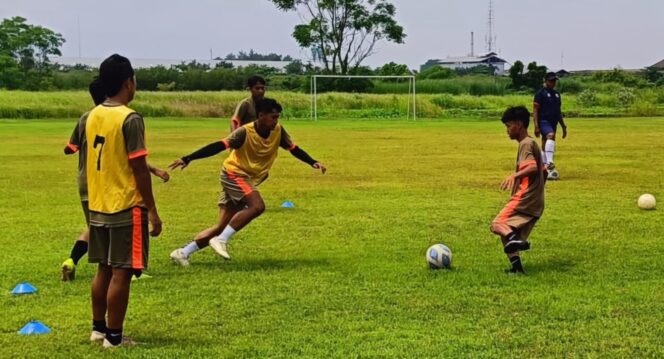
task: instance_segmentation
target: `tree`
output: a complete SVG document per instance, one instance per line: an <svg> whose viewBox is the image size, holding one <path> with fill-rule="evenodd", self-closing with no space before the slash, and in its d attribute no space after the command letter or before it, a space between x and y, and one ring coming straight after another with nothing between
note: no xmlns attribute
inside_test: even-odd
<svg viewBox="0 0 664 359"><path fill-rule="evenodd" d="M420 72L417 77L419 79L423 79L438 80L447 79L451 78L455 76L454 70L440 66L434 66L426 69Z"/></svg>
<svg viewBox="0 0 664 359"><path fill-rule="evenodd" d="M286 65L284 69L286 74L293 75L303 75L305 71L305 67L303 63L299 60L295 60Z"/></svg>
<svg viewBox="0 0 664 359"><path fill-rule="evenodd" d="M315 49L327 73L335 73L348 74L354 69L359 68L364 60L376 52L376 44L383 40L401 44L406 37L403 27L398 24L394 18L397 8L386 0L271 0L280 11L297 11L305 23L294 26L293 36L300 47Z"/></svg>
<svg viewBox="0 0 664 359"><path fill-rule="evenodd" d="M256 61L293 61L292 57L288 55L284 56L276 53L262 54L256 52L252 49L250 49L249 54L243 51L239 51L237 55L233 53L226 55L225 60L233 60Z"/></svg>
<svg viewBox="0 0 664 359"><path fill-rule="evenodd" d="M398 64L394 62L390 62L376 69L376 74L384 76L405 76L412 75L412 72L408 69L407 65L402 64Z"/></svg>
<svg viewBox="0 0 664 359"><path fill-rule="evenodd" d="M533 61L533 62L529 63L527 67L528 72L524 75L525 85L529 87L534 90L537 90L542 87L542 84L547 72L547 67L542 65L537 65L537 63Z"/></svg>
<svg viewBox="0 0 664 359"><path fill-rule="evenodd" d="M49 55L62 55L59 49L65 41L62 35L44 27L27 24L25 18L19 17L14 17L0 22L0 55L3 65L0 69L1 87L11 87L17 83L22 83L24 88L32 89L39 84L43 83L49 71ZM17 74L18 69L22 79L11 79L7 78Z"/></svg>
<svg viewBox="0 0 664 359"><path fill-rule="evenodd" d="M663 77L664 79L664 71L654 67L646 67L644 71L644 76L648 82L655 84L659 82Z"/></svg>
<svg viewBox="0 0 664 359"><path fill-rule="evenodd" d="M509 76L512 81L512 88L517 89L521 88L524 84L523 74L524 66L523 62L518 60L509 68Z"/></svg>

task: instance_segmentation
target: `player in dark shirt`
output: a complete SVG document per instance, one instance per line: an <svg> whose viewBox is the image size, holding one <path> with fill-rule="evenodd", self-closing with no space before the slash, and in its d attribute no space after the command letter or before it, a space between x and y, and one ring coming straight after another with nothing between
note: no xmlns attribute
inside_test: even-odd
<svg viewBox="0 0 664 359"><path fill-rule="evenodd" d="M563 139L567 137L567 127L564 121L561 110L561 98L560 93L555 90L558 78L554 72L548 72L545 78L545 86L536 93L534 100L534 109L533 113L534 131L535 137L541 136L543 153L543 161L546 165L549 172L548 180L556 180L559 176L554 164L554 157L557 125L560 124L563 131Z"/></svg>

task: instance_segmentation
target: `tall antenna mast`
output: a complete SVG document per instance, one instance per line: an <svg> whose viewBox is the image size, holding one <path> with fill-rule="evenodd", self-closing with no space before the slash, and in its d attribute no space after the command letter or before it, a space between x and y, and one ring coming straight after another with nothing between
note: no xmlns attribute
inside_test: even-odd
<svg viewBox="0 0 664 359"><path fill-rule="evenodd" d="M489 53L494 52L496 45L496 37L494 34L494 28L495 14L492 0L489 0L489 10L487 26L487 34L485 39L486 43L486 51Z"/></svg>
<svg viewBox="0 0 664 359"><path fill-rule="evenodd" d="M471 47L470 56L473 57L475 56L474 51L474 32L471 32Z"/></svg>

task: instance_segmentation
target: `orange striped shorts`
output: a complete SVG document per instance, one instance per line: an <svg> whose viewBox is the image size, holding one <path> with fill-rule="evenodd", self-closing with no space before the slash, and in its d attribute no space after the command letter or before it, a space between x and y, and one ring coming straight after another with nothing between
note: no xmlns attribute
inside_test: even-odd
<svg viewBox="0 0 664 359"><path fill-rule="evenodd" d="M523 213L515 211L511 206L506 206L496 217L493 222L494 223L507 225L517 231L523 240L527 240L535 225L539 218Z"/></svg>
<svg viewBox="0 0 664 359"><path fill-rule="evenodd" d="M238 174L231 171L222 170L220 177L221 186L221 190L218 202L218 206L233 209L240 209L244 208L243 198L248 195L257 191L250 177Z"/></svg>

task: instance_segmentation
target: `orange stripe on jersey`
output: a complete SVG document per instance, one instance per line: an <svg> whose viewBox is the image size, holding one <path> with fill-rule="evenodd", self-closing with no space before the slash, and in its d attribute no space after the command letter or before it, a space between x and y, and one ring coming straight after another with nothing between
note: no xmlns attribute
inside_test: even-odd
<svg viewBox="0 0 664 359"><path fill-rule="evenodd" d="M146 156L148 155L148 151L146 149L142 149L131 153L128 155L128 159L132 160L140 157Z"/></svg>
<svg viewBox="0 0 664 359"><path fill-rule="evenodd" d="M288 149L288 151L292 151L298 146L294 143L292 143L292 144Z"/></svg>
<svg viewBox="0 0 664 359"><path fill-rule="evenodd" d="M133 232L132 239L132 269L143 269L142 255L143 247L143 228L141 208L135 206L132 211Z"/></svg>
<svg viewBox="0 0 664 359"><path fill-rule="evenodd" d="M505 223L509 217L511 217L515 212L516 208L521 201L523 196L528 188L529 182L528 177L524 177L521 182L518 191L508 203L504 210L501 213L498 220L499 223Z"/></svg>
<svg viewBox="0 0 664 359"><path fill-rule="evenodd" d="M67 146L69 149L75 153L76 152L79 150L78 146L75 145L71 143L68 143Z"/></svg>
<svg viewBox="0 0 664 359"><path fill-rule="evenodd" d="M247 195L251 194L253 191L251 187L246 182L243 178L237 176L234 172L230 171L227 171L228 177L232 180L236 182L241 189L244 194Z"/></svg>
<svg viewBox="0 0 664 359"><path fill-rule="evenodd" d="M535 160L529 160L522 162L519 166L519 170L522 170L530 166L534 165L536 166L537 164Z"/></svg>

